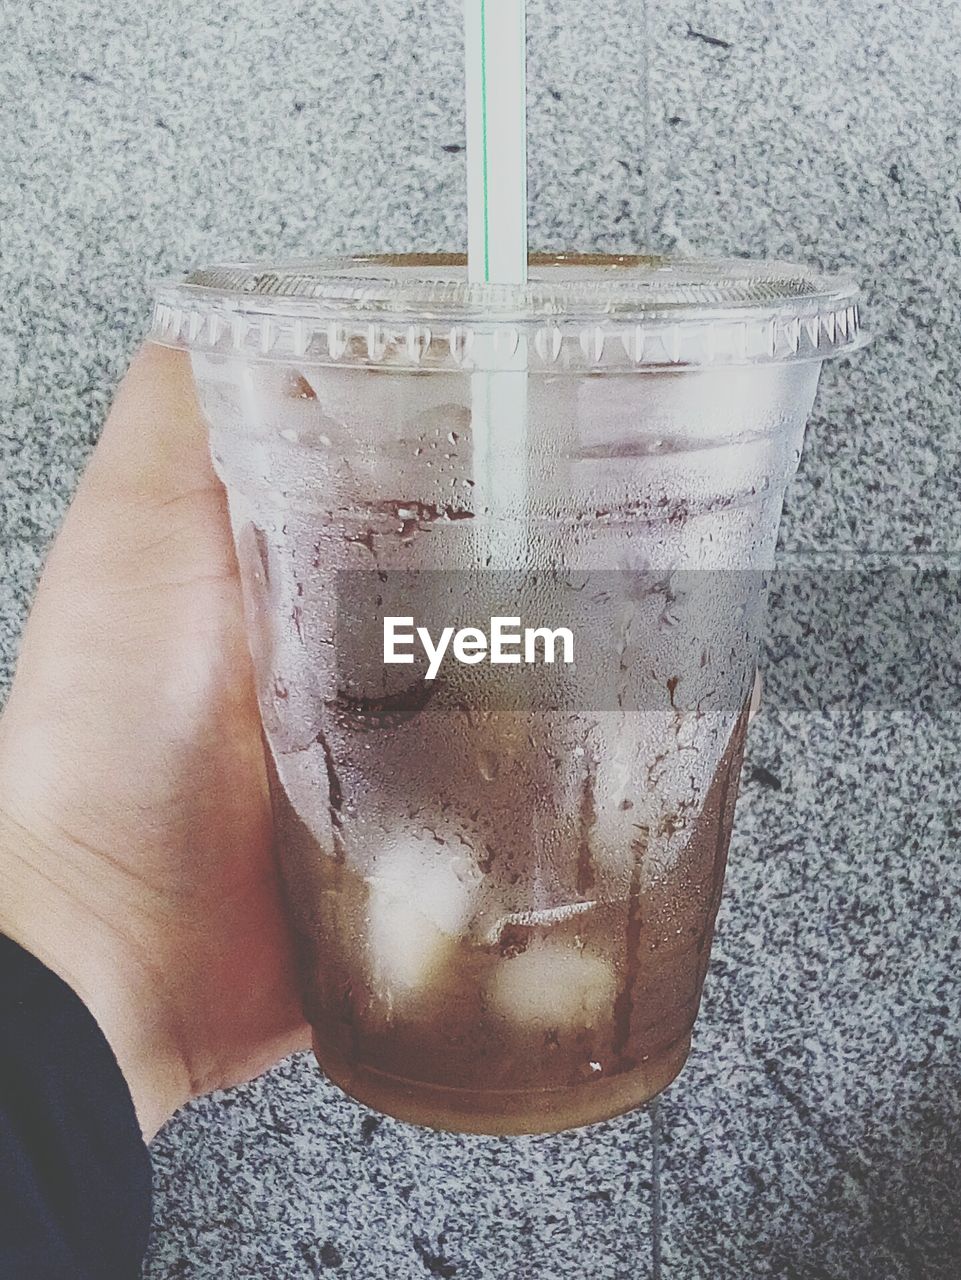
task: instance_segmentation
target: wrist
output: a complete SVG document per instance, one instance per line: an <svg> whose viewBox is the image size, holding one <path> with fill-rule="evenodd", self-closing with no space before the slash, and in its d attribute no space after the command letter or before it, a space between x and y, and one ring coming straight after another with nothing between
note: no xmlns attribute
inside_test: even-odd
<svg viewBox="0 0 961 1280"><path fill-rule="evenodd" d="M171 1037L161 1002L156 997L156 980L138 943L130 937L129 917L118 911L118 886L108 883L109 876L97 874L96 859L50 833L40 837L0 796L0 878L5 886L0 905L0 932L32 954L73 989L95 1019L112 1050L129 1089L145 1139L149 1141L166 1120L192 1096L189 1075ZM113 923L117 919L129 921L122 930Z"/></svg>

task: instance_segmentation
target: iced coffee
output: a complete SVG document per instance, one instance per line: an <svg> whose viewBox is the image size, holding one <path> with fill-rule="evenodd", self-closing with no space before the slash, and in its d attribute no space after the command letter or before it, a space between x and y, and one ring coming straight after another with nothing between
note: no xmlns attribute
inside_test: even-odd
<svg viewBox="0 0 961 1280"><path fill-rule="evenodd" d="M797 464L822 360L857 339L855 292L847 283L776 265L617 259L533 259L527 286L470 286L462 259L351 260L287 268L218 268L160 289L152 336L189 349L215 464L226 487L239 559L275 815L277 853L318 1061L351 1095L400 1118L443 1128L498 1134L553 1131L596 1121L637 1106L665 1087L685 1063L704 981L732 826L757 649L764 571L772 562L784 489ZM422 661L388 667L368 616L378 608L417 616L430 634L488 613L483 583L516 574L539 626L570 624L579 649L534 695L528 669L445 659L429 679ZM499 362L496 396L481 384L492 352Z"/></svg>

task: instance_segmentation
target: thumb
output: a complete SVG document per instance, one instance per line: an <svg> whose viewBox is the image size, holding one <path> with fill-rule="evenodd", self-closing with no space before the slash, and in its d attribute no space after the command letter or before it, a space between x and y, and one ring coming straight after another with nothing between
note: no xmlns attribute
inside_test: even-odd
<svg viewBox="0 0 961 1280"><path fill-rule="evenodd" d="M139 350L116 394L102 434L77 494L77 501L125 501L135 505L165 503L200 490L219 488L209 457L204 423L198 406L187 354L149 343Z"/></svg>
<svg viewBox="0 0 961 1280"><path fill-rule="evenodd" d="M66 576L89 586L109 583L111 594L126 588L162 588L194 581L237 576L224 492L210 461L205 425L198 406L187 354L147 343L137 354L119 388L102 433L49 558L37 605L53 579L64 589Z"/></svg>
<svg viewBox="0 0 961 1280"><path fill-rule="evenodd" d="M26 684L58 692L81 678L92 679L94 659L115 663L120 648L179 642L186 651L200 636L216 637L216 644L240 629L240 605L236 561L224 493L210 462L205 428L194 393L188 358L184 354L149 344L139 351L120 387L99 440L47 561L22 639L13 693L22 693Z"/></svg>

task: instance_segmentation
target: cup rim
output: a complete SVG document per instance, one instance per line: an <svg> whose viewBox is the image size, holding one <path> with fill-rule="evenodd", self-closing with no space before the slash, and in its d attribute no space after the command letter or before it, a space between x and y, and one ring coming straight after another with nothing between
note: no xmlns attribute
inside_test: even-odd
<svg viewBox="0 0 961 1280"><path fill-rule="evenodd" d="M478 335L490 335L515 350L522 338L534 349L533 361L570 367L570 351L581 348L577 363L605 367L604 347L613 336L632 368L828 358L862 345L858 285L850 278L791 263L748 259L599 254L533 254L527 284L480 284L469 281L464 254L356 255L284 262L224 262L154 284L155 309L150 336L160 342L189 349L251 351L253 343L264 359L281 352L319 357L325 345L327 361L375 363L390 349L392 365L402 360L401 345L418 366L445 347L453 363L462 368Z"/></svg>

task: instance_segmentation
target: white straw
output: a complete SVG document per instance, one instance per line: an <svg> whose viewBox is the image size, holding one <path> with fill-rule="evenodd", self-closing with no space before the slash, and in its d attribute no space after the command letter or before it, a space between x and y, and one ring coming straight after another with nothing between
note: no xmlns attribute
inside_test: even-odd
<svg viewBox="0 0 961 1280"><path fill-rule="evenodd" d="M526 11L526 0L465 0L468 210L468 280L473 284L525 284L527 277ZM475 498L485 517L483 528L484 562L492 569L517 569L523 563L527 546L522 522L527 508L527 342L525 334L490 333L475 334L473 355L476 372L472 375L472 428Z"/></svg>
<svg viewBox="0 0 961 1280"><path fill-rule="evenodd" d="M467 115L468 228L468 270L471 283L525 283L527 274L526 26L526 0L465 0L465 32Z"/></svg>

